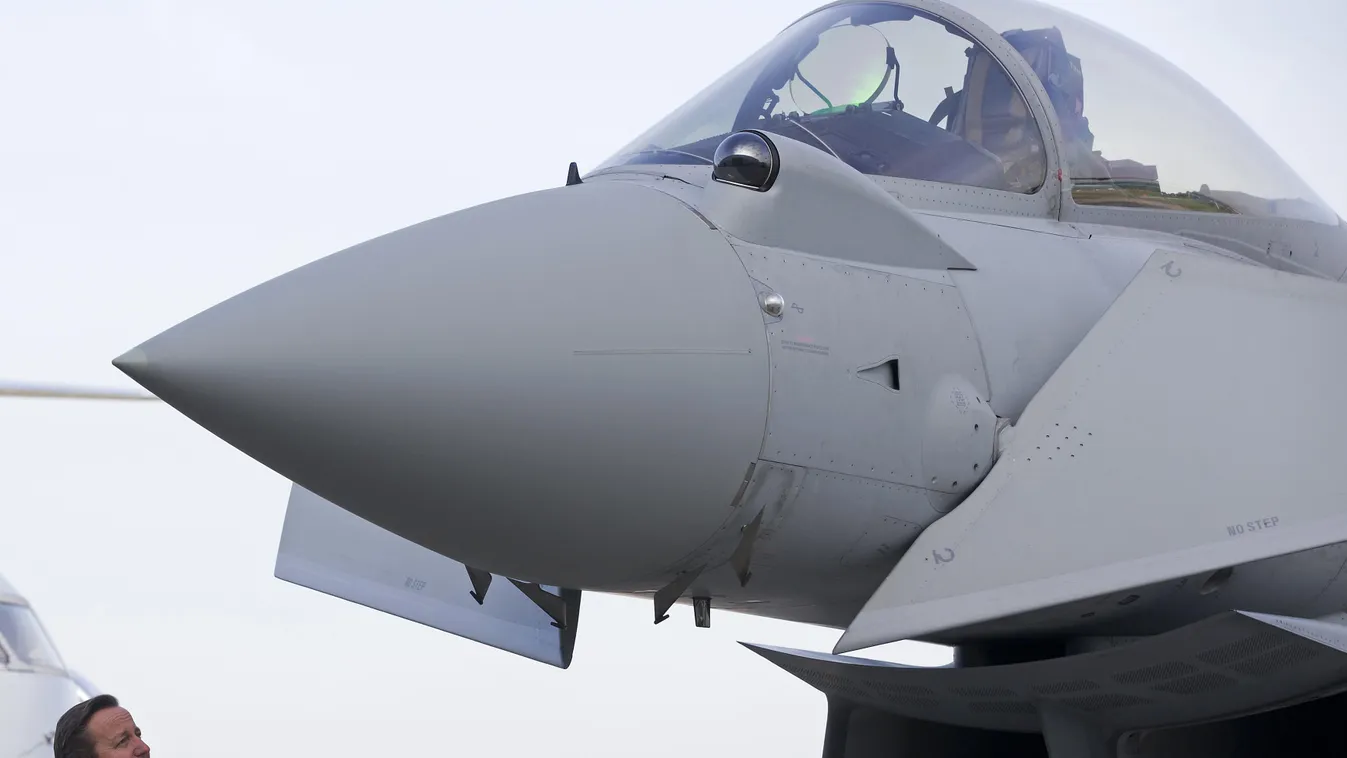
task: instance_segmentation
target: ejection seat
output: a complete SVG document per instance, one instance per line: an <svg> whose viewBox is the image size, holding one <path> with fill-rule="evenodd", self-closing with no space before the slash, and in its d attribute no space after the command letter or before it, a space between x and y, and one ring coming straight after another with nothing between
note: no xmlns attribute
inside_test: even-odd
<svg viewBox="0 0 1347 758"><path fill-rule="evenodd" d="M1046 163L1045 148L1037 125L1007 75L986 50L977 45L965 51L969 58L963 89L957 92L946 87L946 98L933 112L929 120L935 125L947 119L950 131L998 156L1004 164L1011 185L1022 190L1034 189L1043 179ZM1008 31L1002 35L1024 58L1046 89L1066 139L1065 152L1073 176L1107 180L1111 176L1107 163L1093 151L1093 135L1084 114L1083 76L1079 58L1068 53L1060 31L1055 28Z"/></svg>

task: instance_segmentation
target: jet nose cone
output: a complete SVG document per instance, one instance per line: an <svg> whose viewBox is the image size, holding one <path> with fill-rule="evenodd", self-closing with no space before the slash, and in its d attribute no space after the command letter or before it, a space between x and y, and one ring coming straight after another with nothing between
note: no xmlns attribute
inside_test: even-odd
<svg viewBox="0 0 1347 758"><path fill-rule="evenodd" d="M133 378L139 373L148 367L147 359L143 351L138 348L133 348L112 361L113 365L117 368Z"/></svg>
<svg viewBox="0 0 1347 758"><path fill-rule="evenodd" d="M434 219L347 249L260 285L177 325L117 359L118 368L184 414L268 467L374 523L457 560L516 578L594 589L649 578L692 551L728 518L748 465L759 457L769 396L766 333L752 284L725 238L678 201L660 192L622 182L593 182L511 198Z"/></svg>

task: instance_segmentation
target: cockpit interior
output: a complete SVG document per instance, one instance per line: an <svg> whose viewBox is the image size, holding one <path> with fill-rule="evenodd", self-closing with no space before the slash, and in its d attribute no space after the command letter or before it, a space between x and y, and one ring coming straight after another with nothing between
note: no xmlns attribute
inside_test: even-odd
<svg viewBox="0 0 1347 758"><path fill-rule="evenodd" d="M788 137L831 154L866 175L945 184L1023 195L1037 194L1047 182L1051 164L1060 165L1075 204L1295 218L1337 225L1337 216L1246 124L1198 83L1142 46L1064 11L1029 0L970 0L954 3L979 22L961 24L914 4L879 2L833 4L806 16L603 164L602 168L635 164L709 165L716 148L729 133L749 128ZM1054 133L1035 117L1029 98L1042 98L1007 71L1003 58L1010 54L1038 79L1056 122L1055 149L1045 137ZM989 51L984 24L1005 44Z"/></svg>

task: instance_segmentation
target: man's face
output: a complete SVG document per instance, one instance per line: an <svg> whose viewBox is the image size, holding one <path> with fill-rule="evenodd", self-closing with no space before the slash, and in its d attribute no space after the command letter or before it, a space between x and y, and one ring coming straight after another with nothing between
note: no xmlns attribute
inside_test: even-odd
<svg viewBox="0 0 1347 758"><path fill-rule="evenodd" d="M122 707L113 707L100 710L88 722L86 733L92 741L98 758L150 758L150 748L141 738L141 731L136 725L130 713Z"/></svg>

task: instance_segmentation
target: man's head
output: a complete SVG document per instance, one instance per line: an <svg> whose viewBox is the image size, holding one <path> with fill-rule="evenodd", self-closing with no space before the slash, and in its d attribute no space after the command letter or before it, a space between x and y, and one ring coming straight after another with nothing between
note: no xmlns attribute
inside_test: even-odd
<svg viewBox="0 0 1347 758"><path fill-rule="evenodd" d="M141 732L128 711L120 706L118 700L111 695L103 694L80 703L68 710L58 721L53 742L55 758L150 758L150 748L141 738Z"/></svg>

